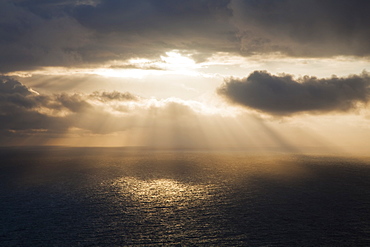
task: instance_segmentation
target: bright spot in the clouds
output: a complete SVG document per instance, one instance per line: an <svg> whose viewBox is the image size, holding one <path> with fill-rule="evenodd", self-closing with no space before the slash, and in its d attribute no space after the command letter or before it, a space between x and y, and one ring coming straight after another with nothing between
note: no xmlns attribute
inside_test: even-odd
<svg viewBox="0 0 370 247"><path fill-rule="evenodd" d="M150 76L173 75L180 75L195 76L200 74L196 71L202 66L197 64L196 62L188 56L183 55L178 51L172 51L164 53L166 54L161 56L160 55L160 59L152 59L154 60L139 58L131 59L124 63L115 61L110 67L100 68L95 69L89 72L90 73L99 75L107 77L115 77L142 78Z"/></svg>

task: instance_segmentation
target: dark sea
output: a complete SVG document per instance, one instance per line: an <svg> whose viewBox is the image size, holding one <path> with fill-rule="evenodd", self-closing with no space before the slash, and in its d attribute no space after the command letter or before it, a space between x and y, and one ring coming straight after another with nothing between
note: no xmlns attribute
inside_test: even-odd
<svg viewBox="0 0 370 247"><path fill-rule="evenodd" d="M274 153L266 154L238 151L154 150L142 148L64 148L47 147L43 148L0 148L0 246L206 246L370 246L370 158L363 158Z"/></svg>

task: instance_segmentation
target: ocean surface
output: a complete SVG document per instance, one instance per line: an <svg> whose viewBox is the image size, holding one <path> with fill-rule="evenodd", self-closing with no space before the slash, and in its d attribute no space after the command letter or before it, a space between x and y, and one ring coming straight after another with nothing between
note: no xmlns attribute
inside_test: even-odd
<svg viewBox="0 0 370 247"><path fill-rule="evenodd" d="M282 154L276 153L268 155L237 151L158 150L119 148L0 148L0 246L203 246L370 246L370 158Z"/></svg>

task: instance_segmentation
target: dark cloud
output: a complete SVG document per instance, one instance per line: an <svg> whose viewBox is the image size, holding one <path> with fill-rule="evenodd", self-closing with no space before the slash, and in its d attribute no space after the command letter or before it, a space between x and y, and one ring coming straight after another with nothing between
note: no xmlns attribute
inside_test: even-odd
<svg viewBox="0 0 370 247"><path fill-rule="evenodd" d="M65 93L61 93L63 94L57 95L55 97L55 101L72 112L82 112L91 107L91 105L85 101L86 100L82 98L81 95L77 94L69 95Z"/></svg>
<svg viewBox="0 0 370 247"><path fill-rule="evenodd" d="M5 132L17 134L21 133L26 134L37 132L37 130L52 133L64 133L68 128L76 126L80 116L87 113L92 114L93 106L87 101L87 97L83 95L75 94L70 95L65 93L52 95L41 95L17 81L8 77L0 77L0 128L1 132ZM98 109L94 113L99 114Z"/></svg>
<svg viewBox="0 0 370 247"><path fill-rule="evenodd" d="M90 98L96 99L103 102L114 101L136 101L139 99L138 96L132 94L128 92L122 93L117 91L109 92L96 92L98 91L94 92L90 95Z"/></svg>
<svg viewBox="0 0 370 247"><path fill-rule="evenodd" d="M235 50L237 43L230 42L234 36L233 32L235 30L228 21L232 13L228 6L229 0L208 0L204 1L188 0L173 1L163 0L154 1L150 0L129 1L125 0L106 0L95 6L87 5L80 5L74 9L73 16L83 26L94 31L94 38L98 41L83 52L89 60L114 59L122 59L134 57L158 57L167 51L174 49L183 49L207 51ZM101 52L97 54L91 52L97 49Z"/></svg>
<svg viewBox="0 0 370 247"><path fill-rule="evenodd" d="M6 95L19 94L23 96L31 95L32 93L26 86L15 80L9 77L4 76L0 76L0 90L3 95Z"/></svg>
<svg viewBox="0 0 370 247"><path fill-rule="evenodd" d="M72 66L81 63L81 53L77 50L88 43L89 31L83 27L74 19L65 14L58 13L52 16L47 16L39 15L31 11L33 5L39 1L29 1L27 2L30 7L24 6L20 2L4 0L0 2L0 72L5 72L19 70L27 70L36 68L40 66Z"/></svg>
<svg viewBox="0 0 370 247"><path fill-rule="evenodd" d="M95 92L91 94L74 93L72 94L63 93L59 94L40 94L14 79L2 76L0 79L0 145L7 145L6 140L10 140L14 137L13 141L28 137L39 137L45 139L58 137L62 137L72 129L76 130L77 133L92 134L107 134L126 130L137 127L156 128L160 125L175 122L180 126L181 124L192 125L195 113L191 107L182 102L169 101L157 101L153 99L145 99L127 92Z"/></svg>
<svg viewBox="0 0 370 247"><path fill-rule="evenodd" d="M113 60L123 60L135 57L157 58L172 49L194 51L196 61L203 61L215 52L231 52L247 56L258 53L280 52L292 56L315 57L345 55L366 56L370 55L370 18L368 14L370 2L366 0L321 0L263 0L259 1L251 0L174 0L105 0L97 1L93 0L77 1L67 0L35 1L19 0L15 1L3 0L0 3L0 72L33 69L42 66L81 66Z"/></svg>
<svg viewBox="0 0 370 247"><path fill-rule="evenodd" d="M275 115L288 115L303 112L321 113L333 111L345 112L356 108L359 103L367 103L370 99L370 75L364 71L361 75L353 75L342 78L335 77L324 79L306 76L295 80L292 75L280 75L278 76L272 75L265 71L255 71L246 78L240 79L231 79L227 81L218 89L218 93L233 102L247 107Z"/></svg>
<svg viewBox="0 0 370 247"><path fill-rule="evenodd" d="M176 34L180 34L185 31L199 31L196 26L191 26L195 24L203 26L223 17L231 15L231 11L226 8L230 1L220 0L207 1L189 0L180 0L176 1L166 0L141 0L137 1L121 0L105 0L96 6L86 5L77 6L74 10L74 16L82 23L90 28L104 32L130 32L135 31L141 34L147 31L165 33L168 28L172 31L176 32Z"/></svg>
<svg viewBox="0 0 370 247"><path fill-rule="evenodd" d="M333 1L305 0L300 1L290 0L267 0L257 1L253 0L211 1L176 1L162 0L152 1L148 0L128 1L106 0L95 6L87 5L80 5L74 9L73 15L82 25L90 29L95 30L101 40L110 41L117 39L122 40L123 45L131 48L130 52L140 55L151 55L162 52L167 49L191 49L206 54L217 51L226 51L248 55L259 53L279 52L294 56L319 57L324 56L349 55L366 56L370 54L370 32L368 27L370 23L370 18L367 12L370 6L369 1L363 0L350 1L346 0ZM137 45L141 46L142 50L136 50ZM129 46L135 41L134 47Z"/></svg>
<svg viewBox="0 0 370 247"><path fill-rule="evenodd" d="M353 1L345 0L303 0L299 1L291 0L275 0L247 1L233 0L232 7L234 16L233 19L235 24L239 29L239 35L241 42L241 50L245 55L257 52L281 52L289 55L296 56L315 57L320 56L347 55L368 56L370 53L370 30L368 27L370 24L370 16L367 11L370 7L370 2L366 0L357 0Z"/></svg>
<svg viewBox="0 0 370 247"><path fill-rule="evenodd" d="M109 66L109 68L116 69L132 69L149 70L165 70L165 69L158 66L152 65L149 62L148 64L140 65L131 64L119 65L113 65Z"/></svg>
<svg viewBox="0 0 370 247"><path fill-rule="evenodd" d="M232 27L227 21L231 14L231 10L227 7L229 0L183 1L176 1L160 0L156 1L146 0L133 1L121 0L86 1L9 1L5 0L0 2L0 72L33 69L40 66L73 66L104 62L114 59L122 60L137 57L157 58L172 49L180 49L199 50L208 53L220 50L235 50L237 46Z"/></svg>
<svg viewBox="0 0 370 247"><path fill-rule="evenodd" d="M0 108L1 112L13 112L18 110L16 109L31 109L39 106L43 104L48 101L48 98L43 96L38 95L38 94L19 82L11 78L3 76L0 76Z"/></svg>
<svg viewBox="0 0 370 247"><path fill-rule="evenodd" d="M73 112L81 112L91 107L91 106L82 95L76 94L71 95L64 93L52 95L41 95L35 91L27 87L21 83L9 77L0 76L0 108L2 113L6 112L9 113L29 111L37 110L41 108L45 108L51 110L60 111L65 110Z"/></svg>
<svg viewBox="0 0 370 247"><path fill-rule="evenodd" d="M6 77L0 77L0 131L13 133L12 131L32 130L39 129L39 130L44 129L49 130L53 132L58 131L56 132L64 131L68 126L64 120L58 117L53 116L49 116L36 110L48 105L50 104L51 98L47 96L42 96L28 88L16 80Z"/></svg>

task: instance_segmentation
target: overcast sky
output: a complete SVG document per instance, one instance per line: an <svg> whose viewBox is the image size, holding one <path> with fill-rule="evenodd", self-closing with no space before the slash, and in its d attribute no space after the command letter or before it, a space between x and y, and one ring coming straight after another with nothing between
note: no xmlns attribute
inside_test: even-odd
<svg viewBox="0 0 370 247"><path fill-rule="evenodd" d="M203 148L259 148L274 147L296 152L316 148L323 150L366 150L370 136L370 113L368 104L370 97L370 14L370 1L361 0L133 0L0 0L0 145L132 146L186 147Z"/></svg>

